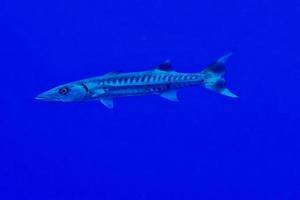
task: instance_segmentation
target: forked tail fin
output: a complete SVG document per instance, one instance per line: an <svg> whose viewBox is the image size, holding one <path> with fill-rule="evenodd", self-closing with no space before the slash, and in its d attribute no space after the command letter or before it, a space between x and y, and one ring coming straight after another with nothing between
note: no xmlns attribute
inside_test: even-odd
<svg viewBox="0 0 300 200"><path fill-rule="evenodd" d="M225 87L225 81L223 77L225 70L224 66L227 60L231 55L233 53L229 53L220 58L216 61L208 66L208 67L199 73L202 74L204 79L204 87L208 89L212 90L223 95L234 98L238 97L237 95L233 94L230 90Z"/></svg>

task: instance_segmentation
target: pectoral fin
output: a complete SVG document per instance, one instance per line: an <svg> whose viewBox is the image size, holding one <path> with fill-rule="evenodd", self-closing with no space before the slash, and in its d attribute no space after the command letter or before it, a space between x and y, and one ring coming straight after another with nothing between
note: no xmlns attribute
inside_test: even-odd
<svg viewBox="0 0 300 200"><path fill-rule="evenodd" d="M102 98L100 99L99 99L101 103L107 107L107 108L112 109L113 109L114 105L113 103L113 99L106 98Z"/></svg>
<svg viewBox="0 0 300 200"><path fill-rule="evenodd" d="M160 96L171 101L177 102L179 101L177 97L177 91L175 90L170 90L166 91L160 94Z"/></svg>
<svg viewBox="0 0 300 200"><path fill-rule="evenodd" d="M95 98L100 96L101 95L105 94L107 92L103 89L98 89L94 91L92 95L92 97L94 97Z"/></svg>

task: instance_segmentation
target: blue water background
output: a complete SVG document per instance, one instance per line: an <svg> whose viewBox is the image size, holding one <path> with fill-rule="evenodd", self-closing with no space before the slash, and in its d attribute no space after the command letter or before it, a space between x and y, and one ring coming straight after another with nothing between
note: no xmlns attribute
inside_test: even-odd
<svg viewBox="0 0 300 200"><path fill-rule="evenodd" d="M300 1L243 0L213 0L207 1L185 0L146 0L124 1L120 0L78 1L55 0L51 1L11 1L5 0L0 2L0 71L1 75L0 150L0 199L45 200L81 199L134 200L251 199L300 199L299 96L300 61L299 38ZM115 100L115 109L109 110L98 102L66 104L39 102L33 99L38 93L60 84L117 70L126 72L151 69L164 60L171 59L176 71L197 72L227 52L233 52L226 69L227 85L240 99L231 99L201 88L190 88L179 91L180 103L171 102L157 96L121 98Z"/></svg>

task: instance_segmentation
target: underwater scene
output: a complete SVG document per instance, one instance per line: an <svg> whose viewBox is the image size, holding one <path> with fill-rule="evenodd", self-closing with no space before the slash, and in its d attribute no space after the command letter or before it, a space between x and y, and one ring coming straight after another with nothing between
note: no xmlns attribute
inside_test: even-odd
<svg viewBox="0 0 300 200"><path fill-rule="evenodd" d="M193 200L231 199L294 200L300 199L300 133L299 122L300 41L299 37L300 1L247 0L243 1L227 0L196 1L162 0L111 0L71 1L67 0L37 1L4 0L0 2L0 71L1 75L0 122L0 199L9 200Z"/></svg>

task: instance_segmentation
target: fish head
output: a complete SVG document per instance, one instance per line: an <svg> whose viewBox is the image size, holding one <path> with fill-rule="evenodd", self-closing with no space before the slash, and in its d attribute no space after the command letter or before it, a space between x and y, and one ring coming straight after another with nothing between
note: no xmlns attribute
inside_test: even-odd
<svg viewBox="0 0 300 200"><path fill-rule="evenodd" d="M36 96L35 99L45 101L68 102L73 102L80 101L84 100L88 92L85 85L84 84L76 83L70 83L68 84L62 85L51 89L44 92Z"/></svg>

